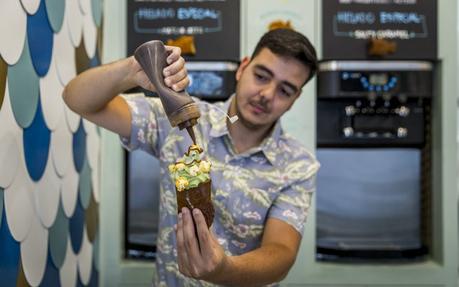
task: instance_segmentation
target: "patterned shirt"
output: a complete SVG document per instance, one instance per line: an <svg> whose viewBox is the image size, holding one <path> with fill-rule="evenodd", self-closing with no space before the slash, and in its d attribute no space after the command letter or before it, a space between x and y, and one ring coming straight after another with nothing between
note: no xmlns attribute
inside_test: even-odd
<svg viewBox="0 0 459 287"><path fill-rule="evenodd" d="M306 150L299 142L283 132L279 120L275 125L271 134L259 146L240 154L235 152L226 124L226 115L213 105L216 105L227 112L232 98L225 102L212 104L195 99L199 106L201 113L198 123L194 128L198 145L202 147L206 158L211 161L212 199L215 210L215 217L211 229L227 255L239 255L260 247L265 222L269 218L276 218L289 224L301 234L305 223L312 193L315 187L315 176L319 166L313 155ZM121 138L123 145L129 150L140 148L158 158L160 162L160 197L155 286L215 286L209 283L188 278L179 273L177 262L176 237L173 226L177 223L177 208L175 186L169 174L168 167L184 154L192 143L186 131L171 127L166 115L158 98L147 98L139 94L125 96L132 115L131 138Z"/></svg>

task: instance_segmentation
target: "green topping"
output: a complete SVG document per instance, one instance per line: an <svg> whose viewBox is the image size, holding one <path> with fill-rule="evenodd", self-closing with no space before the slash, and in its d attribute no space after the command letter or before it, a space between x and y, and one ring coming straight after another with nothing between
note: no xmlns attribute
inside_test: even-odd
<svg viewBox="0 0 459 287"><path fill-rule="evenodd" d="M196 187L201 183L206 182L210 180L210 169L211 163L202 159L202 149L195 145L189 147L188 152L180 159L176 163L169 166L169 170L174 181L177 189L179 191Z"/></svg>

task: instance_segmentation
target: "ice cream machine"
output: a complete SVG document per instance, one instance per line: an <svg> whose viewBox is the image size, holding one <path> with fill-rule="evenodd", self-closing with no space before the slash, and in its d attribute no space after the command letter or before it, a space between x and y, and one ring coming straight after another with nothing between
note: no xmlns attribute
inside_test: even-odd
<svg viewBox="0 0 459 287"><path fill-rule="evenodd" d="M431 152L431 102L433 87L433 63L426 61L327 61L319 63L318 78L317 123L317 156L321 164L317 182L317 225L316 252L318 260L346 261L351 260L381 261L392 260L416 260L424 258L428 253L430 243L430 202L431 186L430 182Z"/></svg>

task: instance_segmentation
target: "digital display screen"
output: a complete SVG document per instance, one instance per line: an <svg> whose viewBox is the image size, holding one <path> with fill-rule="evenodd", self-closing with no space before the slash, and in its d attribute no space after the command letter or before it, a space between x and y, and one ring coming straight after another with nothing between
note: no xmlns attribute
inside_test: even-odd
<svg viewBox="0 0 459 287"><path fill-rule="evenodd" d="M369 83L373 85L384 85L388 83L388 75L385 73L374 73L369 75Z"/></svg>
<svg viewBox="0 0 459 287"><path fill-rule="evenodd" d="M362 72L353 71L349 72L340 72L340 87L341 91L348 92L382 92L380 93L389 92L395 92L399 90L400 75L396 73L392 72Z"/></svg>

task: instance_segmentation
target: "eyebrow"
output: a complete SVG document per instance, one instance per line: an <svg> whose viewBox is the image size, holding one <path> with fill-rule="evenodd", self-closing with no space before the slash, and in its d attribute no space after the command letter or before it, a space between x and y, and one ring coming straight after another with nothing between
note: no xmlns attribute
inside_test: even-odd
<svg viewBox="0 0 459 287"><path fill-rule="evenodd" d="M260 64L256 64L255 67L255 69L258 69L263 71L267 73L271 76L274 76L274 73L269 69L265 66ZM299 90L299 88L295 86L295 85L288 81L281 81L282 84L286 85L292 89L294 93L298 92Z"/></svg>

